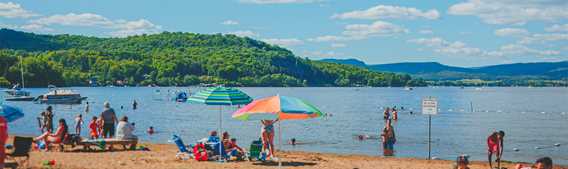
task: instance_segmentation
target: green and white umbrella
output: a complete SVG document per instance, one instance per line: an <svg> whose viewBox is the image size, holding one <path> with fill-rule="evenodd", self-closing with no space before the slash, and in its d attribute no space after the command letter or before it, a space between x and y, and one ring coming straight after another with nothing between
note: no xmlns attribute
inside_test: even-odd
<svg viewBox="0 0 568 169"><path fill-rule="evenodd" d="M253 99L245 93L240 90L236 88L224 87L211 87L200 91L193 95L188 98L188 102L193 103L197 103L209 105L219 105L219 133L222 133L223 126L222 123L222 116L223 106L241 105L245 105L253 101ZM219 148L220 152L223 149Z"/></svg>

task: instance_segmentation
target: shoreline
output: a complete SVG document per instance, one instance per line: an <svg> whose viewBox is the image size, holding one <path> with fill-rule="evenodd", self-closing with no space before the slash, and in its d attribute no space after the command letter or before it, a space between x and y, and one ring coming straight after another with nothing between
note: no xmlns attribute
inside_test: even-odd
<svg viewBox="0 0 568 169"><path fill-rule="evenodd" d="M123 151L119 149L111 152L95 151L88 152L82 151L80 146L73 149L66 145L65 152L53 151L48 152L31 150L30 167L34 168L41 168L44 161L55 160L55 165L51 168L82 169L97 169L118 168L127 169L150 168L195 168L199 169L216 168L234 168L238 169L243 168L261 169L266 168L278 168L278 162L270 162L244 161L220 163L215 161L199 162L192 159L186 160L180 160L176 159L177 147L173 144L162 144L143 142L139 144L150 149L150 151ZM369 168L402 169L437 169L452 168L455 162L451 160L428 160L415 158L399 157L384 157L364 155L346 155L330 153L323 153L299 151L277 151L276 155L283 161L283 168L295 168L338 169L352 168L365 169ZM484 169L488 168L487 162L479 161L470 161L470 169ZM518 163L504 162L502 166L511 169ZM557 165L554 169L568 169L568 166L561 166ZM8 143L12 143L11 136ZM242 145L247 150L248 146Z"/></svg>

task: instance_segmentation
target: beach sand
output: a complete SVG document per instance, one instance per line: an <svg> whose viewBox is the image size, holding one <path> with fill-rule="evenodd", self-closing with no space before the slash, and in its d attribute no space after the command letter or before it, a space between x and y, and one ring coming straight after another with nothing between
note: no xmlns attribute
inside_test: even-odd
<svg viewBox="0 0 568 169"><path fill-rule="evenodd" d="M207 162L199 162L192 159L188 160L177 160L175 156L178 148L172 144L156 144L144 143L140 145L150 148L150 151L123 151L117 146L118 151L110 152L84 152L66 147L67 152L45 152L35 151L31 152L30 166L33 168L42 168L42 162L49 160L55 160L56 165L51 168L74 169L109 169L113 168L128 169L144 169L148 168L179 169L185 168L198 169L231 168L229 169L254 169L277 168L278 163L268 162L265 163L244 161L242 162L230 162L222 163L209 161ZM382 157L359 155L340 155L323 153L301 152L296 151L292 152L277 152L283 161L283 168L291 168L298 169L302 168L329 169L352 169L356 168L363 169L451 169L454 162L446 160L427 160L411 158L402 158ZM486 162L472 162L470 169L485 169L489 168ZM514 164L506 164L503 166L510 169L514 168ZM555 166L555 169L568 169L568 167ZM8 143L12 143L10 139Z"/></svg>

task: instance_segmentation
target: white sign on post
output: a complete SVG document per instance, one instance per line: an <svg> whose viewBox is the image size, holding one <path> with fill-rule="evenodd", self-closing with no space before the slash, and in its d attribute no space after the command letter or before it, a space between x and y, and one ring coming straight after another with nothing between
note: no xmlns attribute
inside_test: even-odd
<svg viewBox="0 0 568 169"><path fill-rule="evenodd" d="M430 97L423 99L422 104L422 113L426 115L436 115L438 112L438 103L436 99L431 97Z"/></svg>

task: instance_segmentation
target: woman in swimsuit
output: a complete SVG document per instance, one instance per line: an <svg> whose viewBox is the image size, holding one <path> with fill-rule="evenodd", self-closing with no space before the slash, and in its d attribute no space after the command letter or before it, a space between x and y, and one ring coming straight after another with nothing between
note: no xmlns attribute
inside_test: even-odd
<svg viewBox="0 0 568 169"><path fill-rule="evenodd" d="M274 139L274 122L275 124L278 120L279 119L275 120L261 120L261 122L263 125L262 129L261 129L263 145L263 151L265 151L268 147L269 153L272 157L273 153L274 145L273 143Z"/></svg>
<svg viewBox="0 0 568 169"><path fill-rule="evenodd" d="M61 143L65 138L68 134L68 127L65 120L64 119L60 119L59 121L59 125L55 133L46 132L43 134L35 138L34 141L43 140L45 141L47 145L51 144L52 143Z"/></svg>

